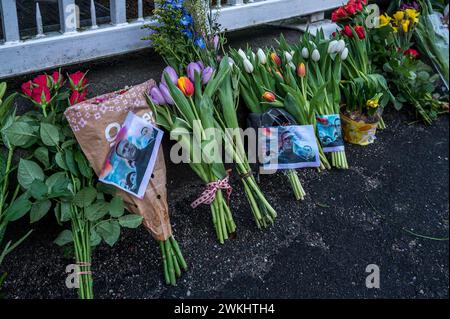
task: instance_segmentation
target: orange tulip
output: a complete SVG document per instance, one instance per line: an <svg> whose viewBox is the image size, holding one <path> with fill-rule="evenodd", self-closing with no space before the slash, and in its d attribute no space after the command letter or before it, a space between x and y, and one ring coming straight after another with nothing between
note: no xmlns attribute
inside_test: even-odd
<svg viewBox="0 0 450 319"><path fill-rule="evenodd" d="M274 52L273 51L270 55L271 59L277 66L281 66L281 60L279 56Z"/></svg>
<svg viewBox="0 0 450 319"><path fill-rule="evenodd" d="M306 73L306 70L305 65L303 62L299 64L297 68L297 75L302 78L305 77Z"/></svg>
<svg viewBox="0 0 450 319"><path fill-rule="evenodd" d="M262 96L265 101L270 102L274 102L276 99L275 95L271 92L266 91Z"/></svg>
<svg viewBox="0 0 450 319"><path fill-rule="evenodd" d="M279 71L274 72L283 80L284 80L284 78L281 72Z"/></svg>
<svg viewBox="0 0 450 319"><path fill-rule="evenodd" d="M183 76L178 79L177 84L178 88L182 91L184 95L190 97L193 95L194 91L194 86L192 82L185 76Z"/></svg>

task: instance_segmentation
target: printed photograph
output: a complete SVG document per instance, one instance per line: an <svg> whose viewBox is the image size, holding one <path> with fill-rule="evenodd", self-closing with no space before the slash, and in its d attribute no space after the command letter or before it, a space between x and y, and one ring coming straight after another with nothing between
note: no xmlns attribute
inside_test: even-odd
<svg viewBox="0 0 450 319"><path fill-rule="evenodd" d="M324 152L335 152L344 150L344 142L342 137L342 133L341 122L339 114L334 114L330 115L323 115L316 118L317 122L317 126L318 134Z"/></svg>
<svg viewBox="0 0 450 319"><path fill-rule="evenodd" d="M163 133L162 131L154 127L141 118L130 112L118 134L104 165L99 180L105 183L114 185L142 199L149 181L154 165Z"/></svg>
<svg viewBox="0 0 450 319"><path fill-rule="evenodd" d="M286 126L263 128L260 134L261 141L260 145L265 148L263 150L264 157L263 168L268 170L277 169L291 169L307 167L319 167L320 163L317 144L313 127L312 125L303 125L301 126Z"/></svg>

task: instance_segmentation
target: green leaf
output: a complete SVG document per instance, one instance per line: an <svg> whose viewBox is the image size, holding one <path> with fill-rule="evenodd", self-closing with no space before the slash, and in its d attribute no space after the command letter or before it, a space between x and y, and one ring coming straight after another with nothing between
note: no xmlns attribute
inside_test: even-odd
<svg viewBox="0 0 450 319"><path fill-rule="evenodd" d="M112 217L117 217L115 218L122 216L124 213L124 203L122 198L118 197L114 197L109 205L109 212Z"/></svg>
<svg viewBox="0 0 450 319"><path fill-rule="evenodd" d="M74 159L73 152L69 149L68 148L65 152L65 162L67 166L67 167L73 175L78 176L78 170Z"/></svg>
<svg viewBox="0 0 450 319"><path fill-rule="evenodd" d="M67 180L66 175L64 172L58 172L56 173L55 173L46 179L45 184L48 186L49 190L50 193L62 187L67 185L68 178Z"/></svg>
<svg viewBox="0 0 450 319"><path fill-rule="evenodd" d="M18 181L20 185L26 189L30 187L34 180L38 180L43 181L44 179L44 174L40 166L33 161L22 159L21 158L18 167Z"/></svg>
<svg viewBox="0 0 450 319"><path fill-rule="evenodd" d="M120 235L120 226L118 222L116 221L107 221L100 223L97 227L97 231L101 237L108 245L113 246L117 241Z"/></svg>
<svg viewBox="0 0 450 319"><path fill-rule="evenodd" d="M80 152L82 151L76 150L74 154L74 158L80 172L83 176L90 179L91 178L93 174L92 170L89 166L86 159L82 153Z"/></svg>
<svg viewBox="0 0 450 319"><path fill-rule="evenodd" d="M60 221L62 222L69 221L71 218L71 204L68 202L61 202L60 207L61 214L60 215Z"/></svg>
<svg viewBox="0 0 450 319"><path fill-rule="evenodd" d="M5 220L10 221L14 221L19 219L25 215L31 208L32 204L25 196L21 196L12 203L5 212Z"/></svg>
<svg viewBox="0 0 450 319"><path fill-rule="evenodd" d="M55 243L59 246L62 246L67 244L73 241L73 239L72 232L69 230L63 230L58 236L55 240L54 243Z"/></svg>
<svg viewBox="0 0 450 319"><path fill-rule="evenodd" d="M93 187L88 187L81 189L75 196L73 200L74 203L79 207L87 207L92 204L96 197L97 193L96 189Z"/></svg>
<svg viewBox="0 0 450 319"><path fill-rule="evenodd" d="M6 165L7 159L5 155L1 150L0 153L0 184L3 180L4 176L6 176Z"/></svg>
<svg viewBox="0 0 450 319"><path fill-rule="evenodd" d="M48 212L50 210L51 204L50 200L44 200L34 203L31 209L30 216L30 223L32 223L36 222L45 216Z"/></svg>
<svg viewBox="0 0 450 319"><path fill-rule="evenodd" d="M63 153L58 152L55 156L55 161L59 167L65 170L67 170L68 169L66 164L63 158Z"/></svg>
<svg viewBox="0 0 450 319"><path fill-rule="evenodd" d="M59 128L51 124L42 122L40 128L40 135L43 143L48 146L54 146L58 145L59 139Z"/></svg>
<svg viewBox="0 0 450 319"><path fill-rule="evenodd" d="M90 245L93 247L99 245L101 241L101 238L99 234L93 229L91 229L90 234Z"/></svg>
<svg viewBox="0 0 450 319"><path fill-rule="evenodd" d="M18 146L23 146L30 142L36 136L33 132L33 129L31 125L25 122L14 122L8 127L3 130L2 131L8 140L11 145Z"/></svg>
<svg viewBox="0 0 450 319"><path fill-rule="evenodd" d="M29 189L29 192L32 197L38 200L39 200L43 199L48 192L48 188L46 184L43 182L39 180L34 180L31 185Z"/></svg>
<svg viewBox="0 0 450 319"><path fill-rule="evenodd" d="M142 223L143 217L138 215L132 214L127 215L121 216L118 220L119 224L124 227L129 228L136 228Z"/></svg>
<svg viewBox="0 0 450 319"><path fill-rule="evenodd" d="M76 144L76 140L75 139L72 139L68 140L63 143L62 142L61 148L64 149L75 144Z"/></svg>
<svg viewBox="0 0 450 319"><path fill-rule="evenodd" d="M109 206L107 202L100 200L89 206L85 209L85 214L86 218L90 221L96 221L100 219L106 215L108 211Z"/></svg>
<svg viewBox="0 0 450 319"><path fill-rule="evenodd" d="M34 156L37 160L43 164L45 168L48 168L50 164L49 159L49 155L48 150L46 147L40 146L42 147L38 147L34 152Z"/></svg>

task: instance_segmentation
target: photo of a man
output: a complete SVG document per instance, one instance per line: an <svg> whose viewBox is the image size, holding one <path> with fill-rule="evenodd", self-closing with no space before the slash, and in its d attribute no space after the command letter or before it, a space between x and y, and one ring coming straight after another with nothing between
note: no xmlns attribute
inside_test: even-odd
<svg viewBox="0 0 450 319"><path fill-rule="evenodd" d="M260 143L265 146L266 159L263 163L263 169L290 169L306 167L320 167L317 142L315 136L313 127L310 125L298 126L294 125L292 126L283 126L267 128L264 131L264 143Z"/></svg>
<svg viewBox="0 0 450 319"><path fill-rule="evenodd" d="M344 142L342 136L342 132L340 116L337 114L333 114L331 115L325 115L317 117L317 128L320 141L323 148L324 152L333 152L340 151L344 150Z"/></svg>
<svg viewBox="0 0 450 319"><path fill-rule="evenodd" d="M108 160L105 164L108 163L107 170L102 173L101 180L107 183L116 185L122 189L135 194L139 197L143 195L148 184L153 168L162 137L162 131L152 126L137 116L130 112L116 138L115 146L111 150Z"/></svg>

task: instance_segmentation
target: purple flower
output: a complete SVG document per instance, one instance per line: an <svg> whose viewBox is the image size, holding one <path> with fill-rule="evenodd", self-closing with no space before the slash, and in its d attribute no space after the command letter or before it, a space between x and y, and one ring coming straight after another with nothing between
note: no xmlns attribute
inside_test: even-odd
<svg viewBox="0 0 450 319"><path fill-rule="evenodd" d="M202 82L203 84L207 84L211 78L214 72L214 69L211 67L207 67L203 70L202 75Z"/></svg>
<svg viewBox="0 0 450 319"><path fill-rule="evenodd" d="M159 88L159 89L163 96L167 104L172 105L174 105L174 102L169 91L168 87L164 83L160 83Z"/></svg>
<svg viewBox="0 0 450 319"><path fill-rule="evenodd" d="M171 80L176 86L178 78L178 77L177 73L173 67L167 66L163 71L161 79L161 82L165 84L166 85L165 77L164 74L167 73Z"/></svg>
<svg viewBox="0 0 450 319"><path fill-rule="evenodd" d="M195 81L195 73L197 73L200 75L202 74L202 70L201 66L197 63L196 62L192 62L187 65L187 70L186 68L188 78L193 82Z"/></svg>
<svg viewBox="0 0 450 319"><path fill-rule="evenodd" d="M214 49L217 50L219 46L219 41L220 39L218 35L215 35L213 39L213 41Z"/></svg>
<svg viewBox="0 0 450 319"><path fill-rule="evenodd" d="M204 65L202 61L196 61L196 63L200 66L201 70L205 70L203 69L205 68Z"/></svg>
<svg viewBox="0 0 450 319"><path fill-rule="evenodd" d="M150 96L153 103L157 105L162 105L166 104L166 101L162 93L158 87L156 86L155 86L151 88L150 92Z"/></svg>

